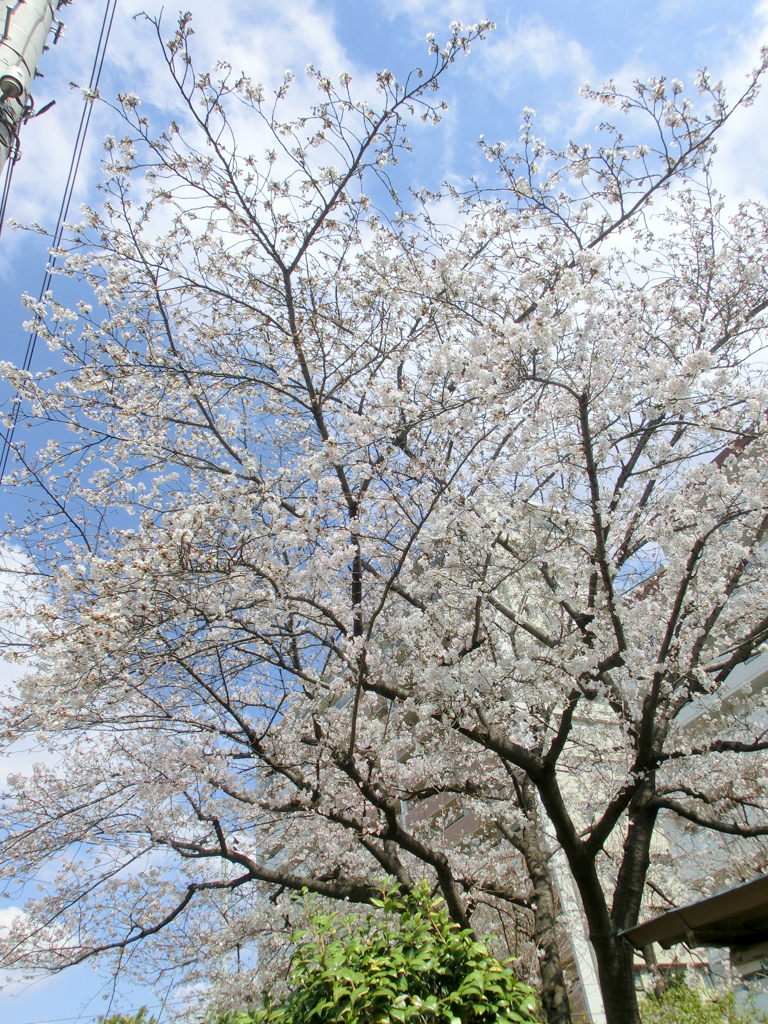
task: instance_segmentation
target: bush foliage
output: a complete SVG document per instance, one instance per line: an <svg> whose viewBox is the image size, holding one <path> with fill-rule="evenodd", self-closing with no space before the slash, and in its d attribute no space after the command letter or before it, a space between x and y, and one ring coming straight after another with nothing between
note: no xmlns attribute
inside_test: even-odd
<svg viewBox="0 0 768 1024"><path fill-rule="evenodd" d="M732 991L714 996L704 995L701 990L689 987L682 979L673 981L665 993L659 997L651 995L642 1000L640 1008L643 1024L768 1024L768 1014L759 1010L749 1002L740 1003Z"/></svg>
<svg viewBox="0 0 768 1024"><path fill-rule="evenodd" d="M157 1024L156 1017L148 1015L147 1007L141 1007L138 1011L126 1014L120 1012L100 1017L97 1024Z"/></svg>
<svg viewBox="0 0 768 1024"><path fill-rule="evenodd" d="M400 895L396 890L383 892L381 899L372 901L383 913L359 917L325 912L308 899L309 928L292 935L295 948L291 960L289 995L276 999L265 992L263 1008L231 1014L222 1024L433 1024L494 1024L499 1021L520 1024L539 1020L535 990L517 980L511 968L497 961L483 943L451 921L440 899L433 898L426 883L410 894Z"/></svg>

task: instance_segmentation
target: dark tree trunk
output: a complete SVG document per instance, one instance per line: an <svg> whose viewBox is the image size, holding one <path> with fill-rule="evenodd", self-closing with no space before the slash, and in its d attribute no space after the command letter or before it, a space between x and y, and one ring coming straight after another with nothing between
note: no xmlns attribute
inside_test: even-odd
<svg viewBox="0 0 768 1024"><path fill-rule="evenodd" d="M540 953L539 966L542 987L541 994L542 1003L548 1024L571 1024L572 1019L568 994L563 973L557 936L557 910L548 855L542 844L542 837L538 825L538 814L535 788L529 776L515 772L515 780L520 807L525 812L528 824L513 834L502 827L502 832L523 856L533 889L534 915L533 939Z"/></svg>
<svg viewBox="0 0 768 1024"><path fill-rule="evenodd" d="M635 924L638 918L649 861L650 845L657 813L653 800L654 780L650 776L633 796L628 808L628 829L612 907L609 911L603 888L598 875L596 863L600 848L580 839L567 812L553 769L544 772L535 780L538 790L565 854L581 899L595 956L607 1024L641 1024L634 980L634 949L628 941L619 937L618 932Z"/></svg>
<svg viewBox="0 0 768 1024"><path fill-rule="evenodd" d="M536 850L526 860L533 887L536 908L534 916L534 939L541 952L539 965L542 987L542 1001L548 1024L571 1024L570 1005L561 963L559 945L556 932L557 924L556 908L552 888L552 882L548 864L541 857L541 850Z"/></svg>
<svg viewBox="0 0 768 1024"><path fill-rule="evenodd" d="M631 944L612 935L595 937L590 926L590 937L595 953L607 1024L641 1024L633 971L634 951Z"/></svg>
<svg viewBox="0 0 768 1024"><path fill-rule="evenodd" d="M580 896L596 961L607 1024L641 1024L634 981L634 948L618 934L637 923L650 859L650 846L658 813L653 766L663 737L660 733L651 737L653 744L645 743L625 786L620 789L584 838L580 835L570 814L557 779L557 759L567 743L577 694L565 710L556 734L546 754L526 749L507 739L479 712L481 726L474 730L459 726L459 731L501 756L520 787L522 778L511 766L525 773L537 791L548 820L554 829ZM629 823L611 909L599 875L597 863L607 840L624 819Z"/></svg>

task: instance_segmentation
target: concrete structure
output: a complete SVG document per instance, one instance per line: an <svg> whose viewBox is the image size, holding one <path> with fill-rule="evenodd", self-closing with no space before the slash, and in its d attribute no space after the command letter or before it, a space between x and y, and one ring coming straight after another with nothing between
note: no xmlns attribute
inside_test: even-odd
<svg viewBox="0 0 768 1024"><path fill-rule="evenodd" d="M0 169L14 151L19 128L32 109L31 90L41 56L46 48L46 41L62 0L0 0L0 24L2 31L0 42ZM57 26L56 39L61 29Z"/></svg>

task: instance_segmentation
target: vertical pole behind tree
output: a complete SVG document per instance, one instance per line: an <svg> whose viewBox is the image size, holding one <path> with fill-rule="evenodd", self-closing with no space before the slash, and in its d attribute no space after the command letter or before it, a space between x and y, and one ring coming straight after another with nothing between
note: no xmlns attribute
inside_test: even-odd
<svg viewBox="0 0 768 1024"><path fill-rule="evenodd" d="M0 170L14 149L19 126L32 109L31 90L39 62L59 3L55 0L0 0L0 30L2 34L0 41Z"/></svg>

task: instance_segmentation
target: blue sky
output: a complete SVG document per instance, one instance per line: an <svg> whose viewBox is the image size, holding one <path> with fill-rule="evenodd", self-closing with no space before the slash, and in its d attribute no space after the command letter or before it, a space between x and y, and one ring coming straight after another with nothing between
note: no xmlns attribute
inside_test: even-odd
<svg viewBox="0 0 768 1024"><path fill-rule="evenodd" d="M496 31L453 69L443 92L451 107L439 128L414 131L415 152L404 170L413 185L434 185L447 178L459 182L488 168L475 142L482 133L488 141L515 139L523 105L537 109L539 134L558 144L571 137L591 142L596 114L578 98L577 89L587 78L596 84L613 77L622 85L660 73L692 84L695 69L706 66L736 94L768 34L768 0L647 0L642 4L616 0L541 0L535 5L504 0L262 0L184 0L194 16L196 61L201 70L223 59L270 85L289 67L297 73L296 100L311 99L301 72L309 61L328 74L347 70L363 82L381 67L403 74L426 59L425 32L433 30L440 41L452 19L470 23L486 17L498 22ZM88 81L105 0L77 0L63 12L69 28L57 47L45 55L36 92L37 108L54 98L57 106L28 125L23 134L23 158L16 170L8 215L17 221L54 226L83 101L68 83ZM143 9L158 14L159 1L120 0L100 92L108 99L118 91L135 91L158 129L175 111L151 28L136 15ZM0 994L0 1019L6 1024L90 1019L107 1008L99 996L113 988L87 966L30 987L15 984ZM26 343L19 294L39 292L47 259L44 238L6 228L0 243L0 358L21 361ZM768 94L730 124L721 142L715 181L733 200L768 198ZM79 202L97 203L101 140L106 133L121 134L120 123L106 106L96 107L72 211L75 218ZM118 1005L157 1004L157 998L118 980ZM166 0L165 19L169 35L176 11ZM45 366L46 351L37 351L33 370ZM0 925L9 911L0 907Z"/></svg>

